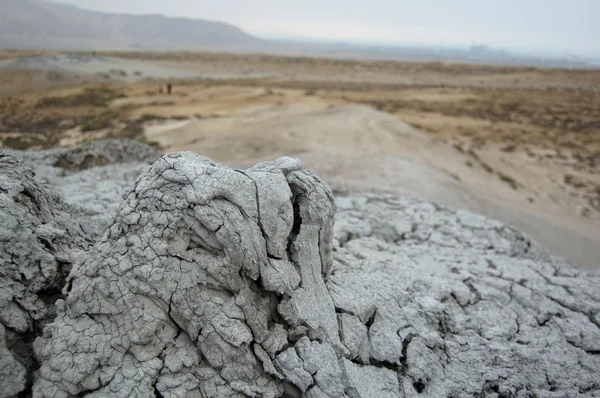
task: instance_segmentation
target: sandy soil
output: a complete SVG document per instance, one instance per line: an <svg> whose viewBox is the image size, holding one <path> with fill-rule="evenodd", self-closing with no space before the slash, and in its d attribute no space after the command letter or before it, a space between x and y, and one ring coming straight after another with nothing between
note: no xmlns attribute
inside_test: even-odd
<svg viewBox="0 0 600 398"><path fill-rule="evenodd" d="M530 68L505 68L434 63L430 64L355 61L349 62L295 58L192 53L172 54L121 53L67 57L44 55L0 61L0 78L15 83L0 86L0 139L6 146L41 147L64 145L105 136L133 136L161 146L164 151L192 150L234 167L244 167L261 160L286 155L298 157L339 190L392 192L419 197L454 208L466 208L509 222L580 267L598 268L600 255L600 71L539 70ZM158 87L168 78L175 84L173 95L159 94ZM10 78L16 74L24 77L22 82ZM61 78L51 80L53 72Z"/></svg>

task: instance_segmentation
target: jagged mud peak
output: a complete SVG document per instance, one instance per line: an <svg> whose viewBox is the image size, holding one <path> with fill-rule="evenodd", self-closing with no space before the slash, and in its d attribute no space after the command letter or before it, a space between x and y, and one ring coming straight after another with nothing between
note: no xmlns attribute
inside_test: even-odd
<svg viewBox="0 0 600 398"><path fill-rule="evenodd" d="M157 392L164 396L280 396L284 391L284 378L277 363L288 364L290 346L299 345L307 351L300 358L310 358L325 352L334 367L343 351L332 299L326 291L324 280L332 268L332 237L334 202L329 188L294 159L286 158L260 164L245 171L236 171L189 152L166 155L137 179L135 187L120 206L114 224L90 253L86 261L71 273L66 301L57 301L58 318L34 344L42 365L34 389L34 396L64 397L85 393L91 396L151 396ZM331 389L327 379L315 379L307 372L301 388Z"/></svg>
<svg viewBox="0 0 600 398"><path fill-rule="evenodd" d="M11 396L23 390L37 366L32 347L33 338L40 334L46 323L53 320L55 316L54 302L61 294L61 290L78 254L92 243L86 239L77 221L72 218L58 195L36 180L34 172L8 153L0 152L0 359L0 396Z"/></svg>

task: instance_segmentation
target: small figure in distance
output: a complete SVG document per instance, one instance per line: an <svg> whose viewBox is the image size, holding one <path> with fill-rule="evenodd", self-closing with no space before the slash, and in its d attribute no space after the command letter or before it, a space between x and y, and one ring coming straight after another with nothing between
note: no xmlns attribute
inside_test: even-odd
<svg viewBox="0 0 600 398"><path fill-rule="evenodd" d="M170 94L172 93L172 85L171 83L167 83L167 94L171 95Z"/></svg>

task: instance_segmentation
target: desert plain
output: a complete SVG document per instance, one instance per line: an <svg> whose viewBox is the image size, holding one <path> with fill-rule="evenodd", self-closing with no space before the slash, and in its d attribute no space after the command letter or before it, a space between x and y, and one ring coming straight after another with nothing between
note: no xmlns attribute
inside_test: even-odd
<svg viewBox="0 0 600 398"><path fill-rule="evenodd" d="M511 224L556 254L581 268L600 268L600 70L548 69L457 64L346 60L320 58L192 52L78 52L73 53L0 51L0 143L2 147L33 150L64 146L107 137L125 137L153 144L163 152L192 151L232 167L248 167L260 161L286 155L296 157L326 180L336 192L369 192L394 193L421 198L454 209L468 209ZM173 85L169 95L165 85Z"/></svg>

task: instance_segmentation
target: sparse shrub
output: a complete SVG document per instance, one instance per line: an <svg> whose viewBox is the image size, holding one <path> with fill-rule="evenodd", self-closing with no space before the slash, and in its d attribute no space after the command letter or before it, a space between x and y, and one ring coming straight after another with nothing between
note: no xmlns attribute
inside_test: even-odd
<svg viewBox="0 0 600 398"><path fill-rule="evenodd" d="M481 166L490 174L494 172L494 170L491 166L487 164L482 161L480 161Z"/></svg>
<svg viewBox="0 0 600 398"><path fill-rule="evenodd" d="M129 111L134 109L139 108L139 105L134 104L130 103L126 103L128 104L124 104L119 107L119 110L124 112Z"/></svg>
<svg viewBox="0 0 600 398"><path fill-rule="evenodd" d="M111 123L108 121L104 119L100 118L91 118L87 120L81 125L81 131L84 132L94 131L99 130L110 127Z"/></svg>
<svg viewBox="0 0 600 398"><path fill-rule="evenodd" d="M512 189L517 190L518 188L518 183L515 179L510 176L507 175L500 172L498 172L498 175L500 179L504 182L508 183L511 187Z"/></svg>
<svg viewBox="0 0 600 398"><path fill-rule="evenodd" d="M69 108L83 106L105 107L109 105L114 99L127 97L126 95L111 88L105 87L98 88L86 88L83 92L72 95L60 97L45 97L41 99L36 103L36 107L41 108L49 107L64 108L62 107Z"/></svg>
<svg viewBox="0 0 600 398"><path fill-rule="evenodd" d="M138 120L141 122L144 122L156 120L163 120L167 119L163 116L154 114L145 113L147 114L143 114Z"/></svg>
<svg viewBox="0 0 600 398"><path fill-rule="evenodd" d="M133 74L136 76L142 76L142 72L140 71L135 71Z"/></svg>
<svg viewBox="0 0 600 398"><path fill-rule="evenodd" d="M117 135L118 137L135 139L143 135L144 130L143 127L143 122L140 118L136 120L131 120L126 123L125 127L122 128Z"/></svg>
<svg viewBox="0 0 600 398"><path fill-rule="evenodd" d="M157 149L160 149L161 147L160 143L156 141L149 140L143 139L140 140L140 141Z"/></svg>
<svg viewBox="0 0 600 398"><path fill-rule="evenodd" d="M112 122L120 116L120 112L115 109L110 109L98 115L85 117L81 124L81 131L84 132L94 131L108 128L112 127Z"/></svg>
<svg viewBox="0 0 600 398"><path fill-rule="evenodd" d="M34 147L40 147L44 149L51 147L55 142L52 140L45 139L35 135L27 135L29 136L7 137L3 140L2 145L3 147L8 148L19 150L23 150L28 149Z"/></svg>
<svg viewBox="0 0 600 398"><path fill-rule="evenodd" d="M111 109L104 111L100 116L106 119L111 120L118 118L120 115L120 111L117 109Z"/></svg>
<svg viewBox="0 0 600 398"><path fill-rule="evenodd" d="M479 161L480 159L478 155L471 149L469 149L467 153L469 155L475 159Z"/></svg>
<svg viewBox="0 0 600 398"><path fill-rule="evenodd" d="M172 101L154 101L148 104L150 106L171 106L176 105L176 102Z"/></svg>
<svg viewBox="0 0 600 398"><path fill-rule="evenodd" d="M135 138L142 134L143 130L140 128L130 129L132 128L125 128L127 129L123 129L119 134L119 137L126 138Z"/></svg>
<svg viewBox="0 0 600 398"><path fill-rule="evenodd" d="M454 143L453 146L456 150L462 153L464 153L464 150L460 144L456 143Z"/></svg>
<svg viewBox="0 0 600 398"><path fill-rule="evenodd" d="M305 91L305 96L313 96L317 95L317 93L315 89L309 89Z"/></svg>
<svg viewBox="0 0 600 398"><path fill-rule="evenodd" d="M127 72L121 69L111 69L109 72L110 74L122 77L126 77L127 76Z"/></svg>
<svg viewBox="0 0 600 398"><path fill-rule="evenodd" d="M581 189L586 187L587 184L583 181L575 176L570 174L568 174L564 176L564 183L573 187L577 189Z"/></svg>
<svg viewBox="0 0 600 398"><path fill-rule="evenodd" d="M2 145L3 147L13 149L19 150L23 150L29 148L31 145L31 143L23 139L23 137L8 137L3 140Z"/></svg>

